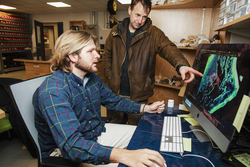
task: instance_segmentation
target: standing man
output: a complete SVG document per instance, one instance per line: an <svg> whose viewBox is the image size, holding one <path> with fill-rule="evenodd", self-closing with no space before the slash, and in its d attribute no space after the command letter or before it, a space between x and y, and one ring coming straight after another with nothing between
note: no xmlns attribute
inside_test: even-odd
<svg viewBox="0 0 250 167"><path fill-rule="evenodd" d="M163 58L171 63L171 64L182 77L183 81L187 83L191 82L194 78L196 74L203 76L202 74L190 67L189 63L175 45L164 34L160 29L152 25L152 21L147 17L151 10L151 0L132 0L131 4L128 9L130 17L125 19L117 25L113 27L105 43L105 53L103 56L104 73L108 80L108 85L115 94L119 95L138 102L146 104L149 97L153 95L153 89L155 81L155 71L156 55L158 54ZM108 117L112 117L112 123L121 123L124 114L113 110L108 110L107 113ZM127 114L129 124L137 125L140 119L141 115L142 114L136 115ZM191 77L186 81L186 77Z"/></svg>
<svg viewBox="0 0 250 167"><path fill-rule="evenodd" d="M141 104L115 95L103 82L100 77L96 74L97 70L96 64L100 56L96 50L96 46L97 38L85 31L80 31L68 30L61 35L57 40L55 46L55 54L51 61L53 74L45 79L33 95L33 103L35 110L35 125L38 131L38 140L40 145L43 158L50 156L56 152L60 156L78 162L90 163L94 165L112 163L121 163L127 166L149 166L155 167L154 162L163 167L166 160L156 151L147 149L133 150L125 150L132 136L136 126L114 124L110 123L106 124L101 119L101 105L111 109L133 114L137 114L141 112L156 113L161 113L164 109L164 102L156 102L151 105Z"/></svg>

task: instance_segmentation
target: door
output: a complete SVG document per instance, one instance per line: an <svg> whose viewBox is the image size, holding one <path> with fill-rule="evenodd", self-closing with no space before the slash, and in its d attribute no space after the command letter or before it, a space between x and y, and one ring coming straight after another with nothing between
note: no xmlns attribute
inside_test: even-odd
<svg viewBox="0 0 250 167"><path fill-rule="evenodd" d="M41 57L41 60L45 60L44 42L43 27L43 23L39 22L35 20L34 19L35 31L36 41L37 55L37 59L38 61Z"/></svg>

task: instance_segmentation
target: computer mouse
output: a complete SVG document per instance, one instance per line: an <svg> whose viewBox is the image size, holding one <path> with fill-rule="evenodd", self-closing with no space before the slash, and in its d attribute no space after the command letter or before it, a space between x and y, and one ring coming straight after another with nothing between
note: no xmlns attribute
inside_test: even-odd
<svg viewBox="0 0 250 167"><path fill-rule="evenodd" d="M156 167L161 167L156 163L154 163ZM166 163L164 163L165 167L167 167Z"/></svg>

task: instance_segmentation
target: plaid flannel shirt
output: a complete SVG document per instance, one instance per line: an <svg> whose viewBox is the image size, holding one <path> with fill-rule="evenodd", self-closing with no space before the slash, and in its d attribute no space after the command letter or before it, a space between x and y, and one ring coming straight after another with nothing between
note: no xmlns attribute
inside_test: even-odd
<svg viewBox="0 0 250 167"><path fill-rule="evenodd" d="M103 82L99 76L93 73L87 74L83 80L71 72L68 73L58 70L48 77L45 80L33 95L33 105L35 109L35 125L38 131L38 139L43 157L48 157L51 152L56 148L60 149L64 158L79 162L85 162L95 164L104 164L109 163L109 160L112 149L112 147L100 145L96 140L98 136L99 136L107 130L104 128L105 123L101 119L101 105L113 110L117 110L135 114L140 112L140 104L115 95Z"/></svg>

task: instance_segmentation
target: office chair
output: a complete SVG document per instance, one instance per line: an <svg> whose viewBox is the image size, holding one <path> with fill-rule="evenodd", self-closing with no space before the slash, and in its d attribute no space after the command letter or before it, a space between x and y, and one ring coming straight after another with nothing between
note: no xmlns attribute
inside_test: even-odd
<svg viewBox="0 0 250 167"><path fill-rule="evenodd" d="M22 81L23 80L11 78L0 78L0 109L2 109L5 113L6 116L4 118L0 119L0 133L7 132L8 134L8 138L10 141L13 137L13 133L11 133L11 130L16 132L17 131L16 126L17 123L15 122L19 122L15 119L15 108L13 107L13 103L11 99L10 94L9 86L10 84ZM12 125L13 123L13 127Z"/></svg>
<svg viewBox="0 0 250 167"><path fill-rule="evenodd" d="M20 116L31 139L32 144L34 145L38 160L38 167L78 167L80 164L64 158L62 157L54 157L42 158L41 153L40 147L38 141L38 133L36 128L35 127L35 120L34 122L35 115L34 108L32 102L32 98L33 94L35 91L40 85L48 75L40 77L31 79L21 82L10 85L10 89L13 101L16 108Z"/></svg>
<svg viewBox="0 0 250 167"><path fill-rule="evenodd" d="M18 137L25 146L30 153L32 157L37 158L34 146L31 144L29 135L28 134L24 127L24 125L20 116L18 116L18 113L15 107L11 97L10 87L8 87L12 84L17 83L22 81L24 80L13 78L0 78L0 107L6 112L6 116L8 113L9 117L8 118L7 124L8 126L12 125L10 126L13 128L8 131L8 135L10 140L15 137ZM6 122L5 125L6 127Z"/></svg>

